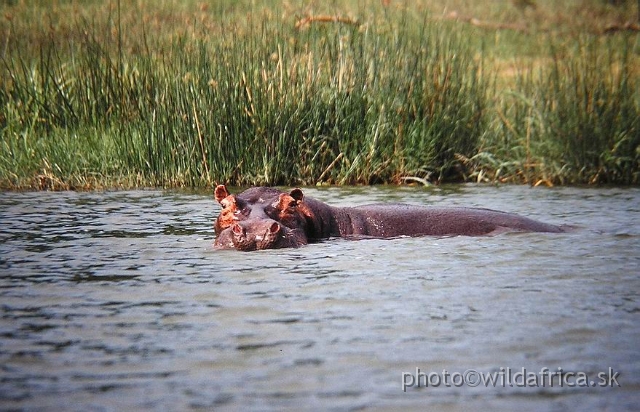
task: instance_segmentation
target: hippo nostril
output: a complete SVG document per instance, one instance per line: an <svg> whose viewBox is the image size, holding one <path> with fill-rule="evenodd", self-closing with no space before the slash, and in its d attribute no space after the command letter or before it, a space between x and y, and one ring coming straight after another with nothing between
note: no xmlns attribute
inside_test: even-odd
<svg viewBox="0 0 640 412"><path fill-rule="evenodd" d="M232 225L232 230L234 234L240 235L244 234L245 231L244 228L237 223L236 223Z"/></svg>

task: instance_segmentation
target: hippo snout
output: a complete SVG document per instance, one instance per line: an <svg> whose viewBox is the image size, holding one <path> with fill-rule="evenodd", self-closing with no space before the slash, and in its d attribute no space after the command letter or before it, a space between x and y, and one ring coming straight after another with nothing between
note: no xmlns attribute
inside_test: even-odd
<svg viewBox="0 0 640 412"><path fill-rule="evenodd" d="M233 233L232 243L236 249L246 251L259 250L271 248L272 244L276 242L278 237L281 233L281 226L277 221L260 220L259 221L237 222L232 225L231 229Z"/></svg>
<svg viewBox="0 0 640 412"><path fill-rule="evenodd" d="M306 238L302 231L290 229L271 219L253 219L251 220L237 221L220 233L216 239L214 246L218 248L228 249L232 248L243 251L249 251L290 247L298 247L307 243Z"/></svg>

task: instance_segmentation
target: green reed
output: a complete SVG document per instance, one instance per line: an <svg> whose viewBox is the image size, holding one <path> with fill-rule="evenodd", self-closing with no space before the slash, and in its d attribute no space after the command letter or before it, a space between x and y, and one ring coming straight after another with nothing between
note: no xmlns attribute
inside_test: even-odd
<svg viewBox="0 0 640 412"><path fill-rule="evenodd" d="M637 70L630 53L635 48L633 39L579 38L570 50L557 48L554 40L550 40L549 65L541 68L528 68L517 74L514 88L503 91L500 103L496 108L495 133L486 141L484 151L475 156L475 167L489 173L482 176L489 179L521 181L550 184L603 183L636 184L640 181L640 100Z"/></svg>
<svg viewBox="0 0 640 412"><path fill-rule="evenodd" d="M160 9L147 15L135 5L124 11L118 2L103 7L101 18L79 15L70 23L49 22L52 29L36 19L12 22L1 61L0 91L2 142L0 149L0 186L7 188L86 188L124 186L207 186L216 182L240 185L258 184L375 183L412 181L479 180L580 183L585 182L638 183L638 82L635 67L637 47L632 38L616 38L603 45L597 38L559 44L554 38L545 40L551 63L539 69L522 69L506 87L487 57L490 41L466 26L431 19L429 13L413 13L408 9L360 8L361 21L314 23L302 28L270 11L243 13L249 6L221 3L218 9L189 14L189 19L177 22L171 10Z"/></svg>

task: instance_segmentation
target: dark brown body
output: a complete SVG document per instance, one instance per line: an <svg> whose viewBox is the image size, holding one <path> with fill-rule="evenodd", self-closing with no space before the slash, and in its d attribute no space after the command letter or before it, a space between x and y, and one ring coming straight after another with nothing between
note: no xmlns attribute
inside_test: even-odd
<svg viewBox="0 0 640 412"><path fill-rule="evenodd" d="M340 236L367 236L383 238L402 236L436 236L457 235L476 236L485 235L504 230L544 232L561 232L561 228L516 215L487 209L461 208L436 208L407 205L395 205L392 212L388 206L382 205L370 205L353 208L334 209L336 230L331 231Z"/></svg>
<svg viewBox="0 0 640 412"><path fill-rule="evenodd" d="M230 195L224 186L217 186L215 194L223 208L215 224L215 229L218 236L214 246L221 248L235 248L241 250L253 250L299 246L328 237L385 238L404 236L454 236L458 235L477 236L493 234L505 231L562 232L560 227L540 222L514 214L480 208L445 208L425 207L402 204L381 204L341 208L331 206L311 198L304 197L300 189L294 189L288 193L271 188L259 187L249 189L237 195Z"/></svg>

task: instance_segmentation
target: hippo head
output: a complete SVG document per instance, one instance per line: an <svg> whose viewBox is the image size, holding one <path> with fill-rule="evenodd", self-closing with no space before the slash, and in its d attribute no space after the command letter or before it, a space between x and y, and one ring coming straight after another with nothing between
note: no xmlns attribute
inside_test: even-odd
<svg viewBox="0 0 640 412"><path fill-rule="evenodd" d="M259 187L251 188L237 195L231 194L224 185L219 185L215 188L214 196L222 209L214 225L215 231L218 235L224 230L231 227L235 222L252 219L272 219L291 229L300 229L304 231L307 225L307 218L303 201L303 194L301 190L296 188L287 193L281 191L277 189L266 187Z"/></svg>
<svg viewBox="0 0 640 412"><path fill-rule="evenodd" d="M293 189L289 194L270 187L256 187L248 189L238 195L230 194L225 185L219 185L215 188L214 196L220 205L221 211L215 222L214 227L217 237L214 246L218 248L233 248L246 251L287 247L297 247L307 243L306 229L307 223L302 202L303 196L301 189Z"/></svg>
<svg viewBox="0 0 640 412"><path fill-rule="evenodd" d="M304 232L298 229L291 229L271 219L249 219L251 220L238 221L220 232L215 240L214 247L220 249L235 249L243 251L249 251L269 249L288 248L294 248L307 244L307 240Z"/></svg>
<svg viewBox="0 0 640 412"><path fill-rule="evenodd" d="M264 213L265 206L273 201L281 192L275 189L263 187L253 188L246 190L238 195L230 194L225 185L219 185L215 188L214 197L221 207L221 211L215 223L214 227L216 234L220 234L224 230L238 221L250 219L259 219L269 217Z"/></svg>

